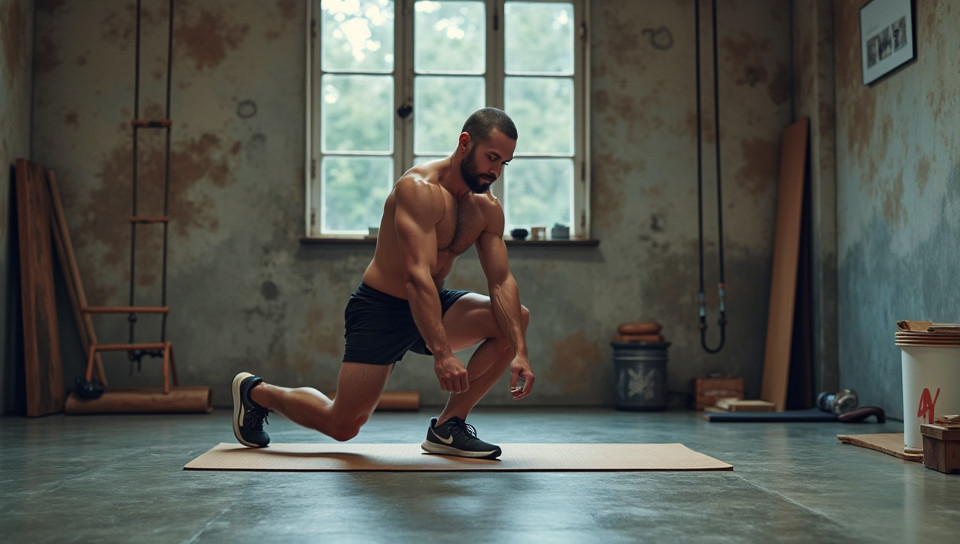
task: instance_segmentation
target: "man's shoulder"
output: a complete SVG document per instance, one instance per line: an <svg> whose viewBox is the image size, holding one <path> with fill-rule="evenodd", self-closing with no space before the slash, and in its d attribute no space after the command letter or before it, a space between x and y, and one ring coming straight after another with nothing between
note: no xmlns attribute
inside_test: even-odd
<svg viewBox="0 0 960 544"><path fill-rule="evenodd" d="M482 194L474 194L473 197L479 208L487 213L502 213L502 206L499 200L489 191Z"/></svg>
<svg viewBox="0 0 960 544"><path fill-rule="evenodd" d="M431 217L438 221L445 207L442 187L435 183L415 175L409 176L405 174L395 185L393 191L397 209L403 209L408 213L425 218Z"/></svg>
<svg viewBox="0 0 960 544"><path fill-rule="evenodd" d="M401 193L405 196L417 198L424 198L438 193L441 189L439 185L430 179L412 172L408 171L394 185L393 191L397 193Z"/></svg>

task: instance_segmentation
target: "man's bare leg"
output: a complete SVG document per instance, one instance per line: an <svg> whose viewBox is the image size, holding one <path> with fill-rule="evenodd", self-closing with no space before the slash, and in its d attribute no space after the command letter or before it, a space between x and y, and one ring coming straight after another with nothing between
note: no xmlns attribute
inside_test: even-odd
<svg viewBox="0 0 960 544"><path fill-rule="evenodd" d="M336 398L332 400L318 390L309 387L287 388L263 382L251 390L250 396L253 401L262 406L276 411L298 424L318 431L339 441L346 441L356 436L361 426L367 421L377 405L394 365L376 365L357 363L343 363L339 374Z"/></svg>
<svg viewBox="0 0 960 544"><path fill-rule="evenodd" d="M439 425L453 417L457 417L464 421L472 409L493 386L508 367L514 355L513 347L501 330L492 311L489 298L481 295L469 294L457 301L446 313L443 320L453 350L467 349L483 341L467 363L469 387L464 393L451 393L443 411L438 418ZM529 319L529 313L525 307L522 310L522 324L525 332Z"/></svg>

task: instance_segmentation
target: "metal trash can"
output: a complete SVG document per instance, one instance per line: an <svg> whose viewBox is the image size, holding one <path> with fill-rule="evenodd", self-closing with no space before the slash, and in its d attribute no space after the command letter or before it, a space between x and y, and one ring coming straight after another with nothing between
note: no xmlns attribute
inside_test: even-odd
<svg viewBox="0 0 960 544"><path fill-rule="evenodd" d="M667 376L666 365L668 361L668 352L669 342L651 343L638 343L610 342L613 349L613 358L616 368L616 392L615 407L619 410L631 410L644 411L665 410L667 406Z"/></svg>

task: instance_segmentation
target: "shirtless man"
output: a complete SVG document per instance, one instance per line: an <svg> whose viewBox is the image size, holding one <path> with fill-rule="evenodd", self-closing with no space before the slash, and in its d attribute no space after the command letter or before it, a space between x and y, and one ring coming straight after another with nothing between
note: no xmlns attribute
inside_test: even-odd
<svg viewBox="0 0 960 544"><path fill-rule="evenodd" d="M525 334L530 312L520 304L517 284L510 271L503 237L504 215L500 202L487 191L514 155L517 133L513 121L502 111L487 107L472 114L462 129L455 152L447 158L413 167L399 179L385 203L375 254L345 309L346 345L334 401L312 387L288 388L264 382L261 378L243 371L233 379L234 433L239 442L250 447L266 447L270 441L262 426L269 411L274 409L299 424L344 442L356 436L376 407L393 368L408 350L434 357L434 369L441 389L450 393L443 412L431 420L422 449L431 453L497 459L502 449L479 439L473 426L465 422L470 411L509 367L512 398L521 400L530 394L535 378L528 361ZM445 289L443 283L457 257L475 243L481 266L488 281L489 296ZM453 353L480 344L466 366Z"/></svg>

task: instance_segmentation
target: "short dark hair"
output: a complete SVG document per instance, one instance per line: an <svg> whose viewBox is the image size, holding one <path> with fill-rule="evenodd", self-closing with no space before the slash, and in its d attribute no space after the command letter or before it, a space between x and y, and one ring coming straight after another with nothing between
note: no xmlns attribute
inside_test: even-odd
<svg viewBox="0 0 960 544"><path fill-rule="evenodd" d="M463 126L462 131L468 133L473 138L479 141L484 141L488 140L492 130L496 129L512 140L517 140L518 136L517 130L515 125L511 118L503 111L499 109L490 107L486 107L476 111L469 117Z"/></svg>

